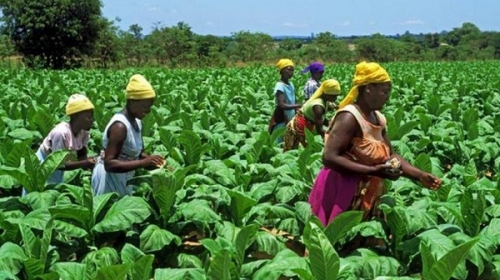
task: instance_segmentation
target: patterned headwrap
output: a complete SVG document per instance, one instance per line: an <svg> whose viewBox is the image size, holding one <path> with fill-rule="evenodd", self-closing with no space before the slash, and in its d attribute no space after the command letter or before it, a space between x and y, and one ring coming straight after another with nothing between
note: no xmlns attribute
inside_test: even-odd
<svg viewBox="0 0 500 280"><path fill-rule="evenodd" d="M358 90L359 86L361 86L373 83L380 83L387 82L391 81L390 77L386 70L376 63L362 62L356 65L356 72L353 81L354 86L351 89L345 98L341 101L339 105L339 110L346 106L353 103L356 99L358 95Z"/></svg>

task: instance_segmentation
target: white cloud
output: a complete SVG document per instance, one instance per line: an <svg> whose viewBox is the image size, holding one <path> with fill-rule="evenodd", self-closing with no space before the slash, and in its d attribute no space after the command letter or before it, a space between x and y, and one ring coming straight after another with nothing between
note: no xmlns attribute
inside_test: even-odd
<svg viewBox="0 0 500 280"><path fill-rule="evenodd" d="M376 21L372 21L368 24L371 25L375 25L376 23Z"/></svg>
<svg viewBox="0 0 500 280"><path fill-rule="evenodd" d="M210 22L206 22L207 27L208 26L212 26L213 24L213 23L209 21Z"/></svg>
<svg viewBox="0 0 500 280"><path fill-rule="evenodd" d="M417 19L411 19L413 20L408 20L400 24L403 25L422 25L425 23L421 20Z"/></svg>
<svg viewBox="0 0 500 280"><path fill-rule="evenodd" d="M305 24L299 24L288 22L286 22L281 25L285 27L300 28L307 27L307 25Z"/></svg>
<svg viewBox="0 0 500 280"><path fill-rule="evenodd" d="M345 21L340 24L342 26L347 26L351 25L351 22L349 21Z"/></svg>

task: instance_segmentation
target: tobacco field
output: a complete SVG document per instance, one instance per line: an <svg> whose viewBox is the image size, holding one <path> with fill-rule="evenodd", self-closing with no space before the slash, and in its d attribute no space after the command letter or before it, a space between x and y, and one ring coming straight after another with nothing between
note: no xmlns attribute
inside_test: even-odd
<svg viewBox="0 0 500 280"><path fill-rule="evenodd" d="M384 64L394 82L391 97L383 111L388 121L388 133L397 152L419 168L434 173L443 179L443 187L434 193L407 179L387 182L388 193L379 207L386 214L386 221L361 222L361 212L345 212L326 228L313 218L307 200L316 175L321 167L322 138L308 133L309 147L284 153L273 142L284 130L269 135L267 128L274 104L272 90L278 77L276 68L269 66L214 69L152 69L47 71L43 70L0 70L0 279L86 280L95 279L218 279L314 279L365 280L414 279L438 280L453 279L500 279L500 61L482 62L412 62ZM41 166L34 155L43 138L64 116L64 107L69 95L78 92L86 94L96 107L90 145L91 155L99 154L103 130L112 115L124 105L124 90L130 76L140 72L151 82L158 96L152 111L142 122L146 152L165 155L169 168L152 171L140 170L130 183L135 186L135 195L120 198L113 194L93 196L90 185L90 171L66 171L66 184L44 185L45 179L63 160L68 152L56 152ZM323 79L336 78L341 82L343 98L351 86L354 64L327 65ZM342 245L358 235L385 239L387 247L347 251ZM300 101L307 75L300 75L298 66L293 81ZM21 198L21 185L30 193Z"/></svg>

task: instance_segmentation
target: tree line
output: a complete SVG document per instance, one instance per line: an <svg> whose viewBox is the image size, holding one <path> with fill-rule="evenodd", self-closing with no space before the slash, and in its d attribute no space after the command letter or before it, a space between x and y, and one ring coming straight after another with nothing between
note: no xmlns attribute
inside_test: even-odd
<svg viewBox="0 0 500 280"><path fill-rule="evenodd" d="M259 32L239 31L225 37L195 34L187 23L180 22L173 26L165 26L157 22L150 33L145 34L143 27L133 23L126 31L118 28L119 19L109 20L103 17L101 12L102 4L99 0L78 1L74 0L0 0L0 6L3 15L0 28L0 58L5 61L18 56L26 67L33 68L44 68L61 69L79 67L93 67L112 68L154 66L179 67L223 67L235 65L248 65L274 62L281 57L289 57L296 61L306 63L316 59L326 62L354 62L364 59L382 62L398 61L487 60L500 58L500 32L482 31L472 23L466 23L447 32L423 34L405 34L391 37L378 34L362 37L339 38L331 32L322 32L311 38L287 38L278 40L267 34Z"/></svg>

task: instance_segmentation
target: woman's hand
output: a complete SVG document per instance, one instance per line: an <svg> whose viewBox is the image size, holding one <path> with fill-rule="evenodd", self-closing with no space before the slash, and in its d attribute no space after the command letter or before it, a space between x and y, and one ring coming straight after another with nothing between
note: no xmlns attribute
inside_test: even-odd
<svg viewBox="0 0 500 280"><path fill-rule="evenodd" d="M158 155L149 155L142 159L141 158L143 168L150 170L156 169L162 167L165 161L164 158Z"/></svg>
<svg viewBox="0 0 500 280"><path fill-rule="evenodd" d="M391 164L385 163L383 164L379 164L374 167L375 169L375 173L374 171L373 175L386 179L393 180L393 181L398 179L403 175L403 171L400 169L392 169L390 165Z"/></svg>
<svg viewBox="0 0 500 280"><path fill-rule="evenodd" d="M422 173L419 177L419 181L426 187L432 190L437 190L441 186L442 182L440 179L431 174L426 172L422 172Z"/></svg>
<svg viewBox="0 0 500 280"><path fill-rule="evenodd" d="M83 168L89 169L93 169L96 163L96 158L94 157L88 157L85 162L85 167Z"/></svg>

